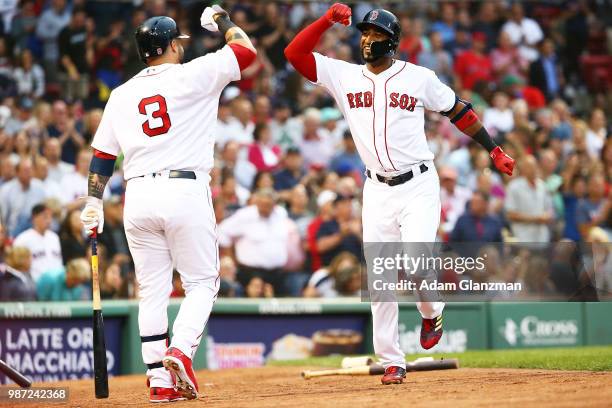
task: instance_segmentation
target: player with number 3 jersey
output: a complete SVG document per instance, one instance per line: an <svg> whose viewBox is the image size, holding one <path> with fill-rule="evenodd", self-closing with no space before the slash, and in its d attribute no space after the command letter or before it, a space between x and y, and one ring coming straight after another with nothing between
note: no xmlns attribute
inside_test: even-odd
<svg viewBox="0 0 612 408"><path fill-rule="evenodd" d="M175 21L168 17L153 17L143 23L135 33L140 56L147 67L112 92L93 140L94 155L90 167L87 203L80 217L87 231L97 228L99 234L103 228L102 192L112 173L116 156L124 154L123 169L127 184L125 197L124 222L127 239L134 262L139 291L139 324L143 360L147 367L150 402L167 402L197 398L198 387L191 361L198 346L219 288L219 263L215 229L216 223L212 205L209 172L213 167L214 133L220 95L225 86L241 78L241 72L253 62L256 52L246 34L231 21L227 13L217 5L205 9L201 17L201 26L210 31L222 31L227 43L221 50L182 64L184 50L179 40L188 37L180 34ZM173 268L179 272L186 295L173 326L171 340L168 334L167 308L172 287Z"/></svg>

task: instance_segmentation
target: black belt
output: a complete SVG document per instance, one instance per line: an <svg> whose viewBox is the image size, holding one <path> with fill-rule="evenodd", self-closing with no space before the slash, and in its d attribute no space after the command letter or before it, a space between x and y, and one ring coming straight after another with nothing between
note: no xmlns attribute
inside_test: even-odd
<svg viewBox="0 0 612 408"><path fill-rule="evenodd" d="M168 178L172 178L191 179L195 180L196 176L195 172L191 171L179 170L171 170L168 175ZM154 177L163 175L160 173L152 173L153 178ZM145 175L140 176L133 177L136 178L145 177Z"/></svg>
<svg viewBox="0 0 612 408"><path fill-rule="evenodd" d="M399 185L411 180L415 176L414 172L411 170L407 172L396 176L390 177L386 177L379 174L375 174L378 181L386 184L390 186L394 186ZM421 174L427 171L428 167L424 164L420 164L419 169ZM372 173L369 169L366 169L366 176L373 180Z"/></svg>

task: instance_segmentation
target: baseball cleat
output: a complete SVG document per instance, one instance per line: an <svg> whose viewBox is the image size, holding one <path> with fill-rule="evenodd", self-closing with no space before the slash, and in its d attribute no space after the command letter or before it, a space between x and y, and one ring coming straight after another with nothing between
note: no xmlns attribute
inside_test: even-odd
<svg viewBox="0 0 612 408"><path fill-rule="evenodd" d="M165 356L162 361L164 366L170 373L174 383L175 387L180 394L187 399L196 399L198 396L198 387L194 371L193 371L191 359L176 348L171 347L167 351Z"/></svg>
<svg viewBox="0 0 612 408"><path fill-rule="evenodd" d="M428 319L422 318L422 325L421 329L420 340L421 346L425 349L430 349L436 345L439 341L442 336L443 332L442 325L442 315L437 316L439 317Z"/></svg>
<svg viewBox="0 0 612 408"><path fill-rule="evenodd" d="M178 401L186 400L188 398L184 397L180 392L173 388L151 387L150 390L150 403L164 403Z"/></svg>
<svg viewBox="0 0 612 408"><path fill-rule="evenodd" d="M403 380L406 376L406 371L404 368L397 366L390 366L385 369L385 373L381 379L381 383L384 385L397 384L402 384Z"/></svg>

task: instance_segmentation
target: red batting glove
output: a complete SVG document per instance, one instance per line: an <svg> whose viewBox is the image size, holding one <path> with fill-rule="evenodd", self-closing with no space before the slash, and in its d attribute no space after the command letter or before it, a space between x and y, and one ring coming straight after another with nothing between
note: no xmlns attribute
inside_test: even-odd
<svg viewBox="0 0 612 408"><path fill-rule="evenodd" d="M351 23L351 15L352 13L351 8L344 4L340 3L334 3L328 10L325 15L327 19L333 23L340 23L348 27Z"/></svg>
<svg viewBox="0 0 612 408"><path fill-rule="evenodd" d="M506 174L510 176L512 175L515 164L515 160L513 159L502 150L501 147L498 146L490 152L490 156L493 160L495 167L501 172Z"/></svg>

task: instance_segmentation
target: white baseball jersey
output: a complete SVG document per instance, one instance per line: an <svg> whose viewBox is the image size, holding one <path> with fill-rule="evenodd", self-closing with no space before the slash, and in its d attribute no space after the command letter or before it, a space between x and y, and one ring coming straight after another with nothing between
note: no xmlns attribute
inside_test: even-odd
<svg viewBox="0 0 612 408"><path fill-rule="evenodd" d="M393 173L400 172L421 161L432 160L434 156L427 144L424 129L424 109L441 112L450 110L455 104L455 92L440 81L432 70L403 61L395 60L391 67L376 76L364 66L329 58L314 52L316 63L318 84L326 88L332 95L347 121L359 153L366 166L379 173Z"/></svg>
<svg viewBox="0 0 612 408"><path fill-rule="evenodd" d="M188 170L209 172L213 168L214 140L220 93L227 84L240 78L240 70L234 51L227 45L217 52L200 57L184 64L163 64L146 68L112 92L104 111L101 122L92 142L92 147L107 154L117 155L121 152L125 155L123 166L125 179L166 170Z"/></svg>

